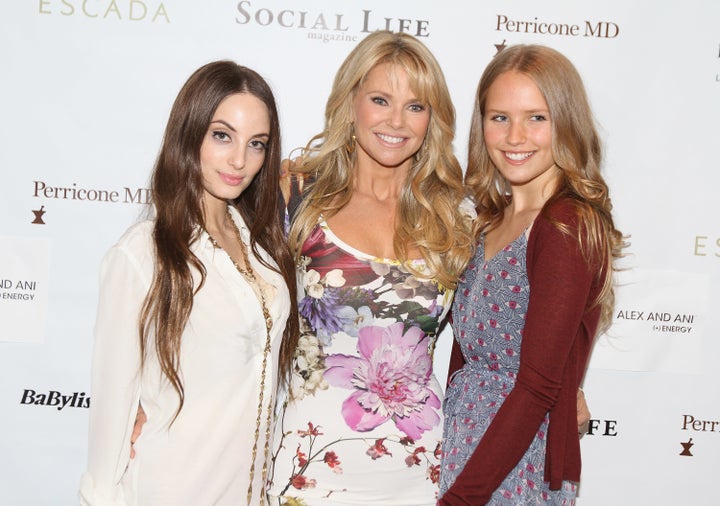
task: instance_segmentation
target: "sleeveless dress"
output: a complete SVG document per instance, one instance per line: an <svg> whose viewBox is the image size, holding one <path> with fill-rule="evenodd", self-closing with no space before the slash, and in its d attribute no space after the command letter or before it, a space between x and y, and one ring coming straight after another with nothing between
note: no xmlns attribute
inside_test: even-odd
<svg viewBox="0 0 720 506"><path fill-rule="evenodd" d="M300 289L301 336L287 401L280 409L275 430L274 473L269 485L270 505L434 505L436 501L442 428L441 390L432 370L432 352L439 327L446 317L453 294L433 281L415 277L395 261L375 258L342 243L322 221L303 245L303 264L299 267ZM422 271L423 261L416 261L412 267Z"/></svg>
<svg viewBox="0 0 720 506"><path fill-rule="evenodd" d="M484 242L482 237L475 255L460 279L453 307L453 330L463 354L466 364L452 375L444 401L445 424L440 485L440 495L450 488L472 454L515 383L519 367L522 338L530 292L526 264L528 230L486 262ZM548 420L546 416L528 450L492 496L489 505L523 505L538 504L571 505L575 503L577 484L565 480L560 490L550 490L544 478L546 439Z"/></svg>

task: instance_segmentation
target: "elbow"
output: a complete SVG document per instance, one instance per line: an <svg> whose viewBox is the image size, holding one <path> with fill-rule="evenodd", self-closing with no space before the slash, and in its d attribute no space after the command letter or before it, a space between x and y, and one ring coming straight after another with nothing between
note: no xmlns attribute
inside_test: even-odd
<svg viewBox="0 0 720 506"><path fill-rule="evenodd" d="M554 406L560 394L562 386L561 381L549 377L539 372L532 369L526 368L519 374L515 388L526 393L526 395L532 402L548 411Z"/></svg>

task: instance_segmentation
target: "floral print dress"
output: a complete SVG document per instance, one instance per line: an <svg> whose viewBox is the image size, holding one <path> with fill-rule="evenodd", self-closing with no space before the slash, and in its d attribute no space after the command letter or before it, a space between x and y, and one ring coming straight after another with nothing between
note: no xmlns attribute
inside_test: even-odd
<svg viewBox="0 0 720 506"><path fill-rule="evenodd" d="M303 328L287 401L280 409L275 432L274 471L268 490L272 505L435 505L439 472L440 441L442 434L441 390L432 370L432 352L440 324L444 321L453 293L430 280L417 278L395 261L375 258L343 244L322 221L304 244L301 275L300 310ZM424 264L418 260L412 267L421 270Z"/></svg>
<svg viewBox="0 0 720 506"><path fill-rule="evenodd" d="M440 488L442 495L449 489L472 455L496 414L515 385L520 361L522 337L530 290L526 265L528 230L490 259L485 260L484 235L480 240L475 256L460 279L453 307L453 327L455 338L461 347L466 364L451 377L444 402L445 416L445 430ZM539 505L573 506L577 491L576 483L564 481L561 490L550 490L544 479L546 440L549 419L546 415L526 453L492 496L487 504L492 506Z"/></svg>

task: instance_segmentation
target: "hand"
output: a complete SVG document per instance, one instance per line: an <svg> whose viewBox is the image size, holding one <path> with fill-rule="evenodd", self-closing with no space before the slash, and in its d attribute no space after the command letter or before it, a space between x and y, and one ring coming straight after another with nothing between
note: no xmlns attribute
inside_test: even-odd
<svg viewBox="0 0 720 506"><path fill-rule="evenodd" d="M286 206L288 205L290 197L291 191L291 186L290 169L292 161L288 159L283 159L281 162L280 175L280 179L279 183L281 192Z"/></svg>
<svg viewBox="0 0 720 506"><path fill-rule="evenodd" d="M587 426L590 420L591 416L584 394L583 390L579 388L577 392L577 414L578 432L583 435L587 430Z"/></svg>
<svg viewBox="0 0 720 506"><path fill-rule="evenodd" d="M297 181L299 191L301 194L303 190L305 177L303 173L293 171L304 162L304 158L302 155L294 158L286 158L281 161L280 174L280 189L286 206L289 204L291 195L291 175L295 177Z"/></svg>
<svg viewBox="0 0 720 506"><path fill-rule="evenodd" d="M137 439L140 435L142 430L143 425L147 422L147 417L140 403L139 403L134 425L133 430L131 436L131 446L130 459L134 458L135 455L134 444Z"/></svg>

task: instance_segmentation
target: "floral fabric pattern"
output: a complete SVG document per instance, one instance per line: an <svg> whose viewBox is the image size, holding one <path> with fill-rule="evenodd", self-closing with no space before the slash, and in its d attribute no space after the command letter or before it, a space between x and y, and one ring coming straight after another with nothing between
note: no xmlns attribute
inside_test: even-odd
<svg viewBox="0 0 720 506"><path fill-rule="evenodd" d="M437 395L427 386L432 370L432 362L427 350L427 336L417 327L412 327L403 335L403 323L396 323L386 327L366 326L359 330L358 349L360 356L332 355L326 359L325 379L333 386L350 389L354 392L343 403L342 414L349 427L360 432L371 430L391 419L395 422L396 427L414 440L420 439L423 432L438 424L439 418L437 411L441 404Z"/></svg>
<svg viewBox="0 0 720 506"><path fill-rule="evenodd" d="M442 431L441 390L432 372L432 352L439 328L447 313L452 293L431 280L416 277L399 263L366 255L342 243L323 222L313 232L305 243L299 272L302 331L287 401L279 413L274 446L274 471L270 489L271 504L286 505L380 504L417 506L435 504L440 467L440 442ZM421 271L424 264L418 260L412 267Z"/></svg>
<svg viewBox="0 0 720 506"><path fill-rule="evenodd" d="M522 338L530 290L526 267L527 233L526 232L486 262L484 244L481 240L474 257L461 277L453 306L453 326L455 337L462 350L466 364L453 374L444 399L445 427L442 453L443 457L440 487L441 494L448 490L462 470L488 428L492 420L515 385L519 368ZM526 453L492 496L489 505L500 506L538 504L564 506L574 506L577 492L577 484L564 481L560 490L550 490L544 478L548 420L547 415Z"/></svg>

